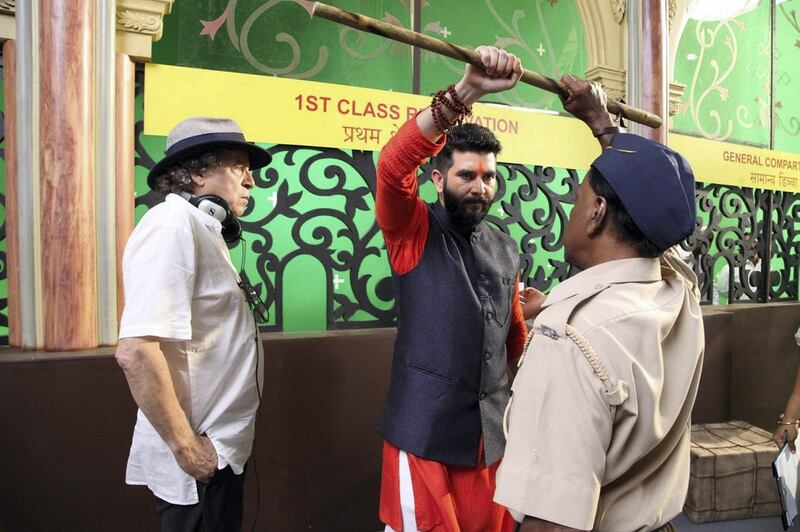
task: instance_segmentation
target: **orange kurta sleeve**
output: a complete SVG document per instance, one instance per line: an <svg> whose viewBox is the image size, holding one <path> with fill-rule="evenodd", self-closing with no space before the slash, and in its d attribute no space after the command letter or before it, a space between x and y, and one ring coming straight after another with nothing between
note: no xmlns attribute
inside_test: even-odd
<svg viewBox="0 0 800 532"><path fill-rule="evenodd" d="M427 206L418 196L418 169L428 158L437 154L443 147L446 139L443 135L438 142L433 142L424 137L417 126L415 117L405 123L382 149L378 160L376 196L376 218L385 240L391 266L399 274L407 273L417 265L424 251L428 229L428 219Z"/></svg>
<svg viewBox="0 0 800 532"><path fill-rule="evenodd" d="M507 352L507 356L509 360L514 360L521 357L527 335L527 329L519 300L520 295L519 288L519 273L512 298L512 320L506 342Z"/></svg>

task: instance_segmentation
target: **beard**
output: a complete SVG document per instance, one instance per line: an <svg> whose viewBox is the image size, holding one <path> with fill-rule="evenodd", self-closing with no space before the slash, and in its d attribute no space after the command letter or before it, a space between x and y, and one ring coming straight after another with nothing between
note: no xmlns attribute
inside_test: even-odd
<svg viewBox="0 0 800 532"><path fill-rule="evenodd" d="M443 192L445 207L454 223L467 231L472 231L483 219L488 211L489 205L489 201L484 197L467 196L459 198L448 189L445 184ZM479 210L476 206L480 206Z"/></svg>

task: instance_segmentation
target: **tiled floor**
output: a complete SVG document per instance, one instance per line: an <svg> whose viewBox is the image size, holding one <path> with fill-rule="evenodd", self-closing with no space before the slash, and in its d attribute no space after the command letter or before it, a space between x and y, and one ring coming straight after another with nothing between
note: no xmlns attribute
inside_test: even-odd
<svg viewBox="0 0 800 532"><path fill-rule="evenodd" d="M717 522L701 524L695 524L688 520L685 515L682 514L672 521L679 532L769 532L782 531L783 528L779 517L762 518L743 520ZM795 526L791 530L798 529L798 523L796 519Z"/></svg>

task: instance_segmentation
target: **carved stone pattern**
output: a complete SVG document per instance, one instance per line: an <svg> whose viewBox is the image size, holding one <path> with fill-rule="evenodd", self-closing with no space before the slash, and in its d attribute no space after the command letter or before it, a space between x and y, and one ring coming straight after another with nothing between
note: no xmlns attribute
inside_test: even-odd
<svg viewBox="0 0 800 532"><path fill-rule="evenodd" d="M681 104L686 87L686 85L675 81L669 82L669 115L673 116L680 112Z"/></svg>
<svg viewBox="0 0 800 532"><path fill-rule="evenodd" d="M585 75L586 79L600 83L607 95L609 99L619 101L625 98L626 88L626 72L622 69L618 69L607 67L598 67L587 69Z"/></svg>
<svg viewBox="0 0 800 532"><path fill-rule="evenodd" d="M0 13L15 14L15 4L16 0L0 0Z"/></svg>
<svg viewBox="0 0 800 532"><path fill-rule="evenodd" d="M162 21L159 16L147 14L140 12L128 10L124 10L117 13L117 24L127 31L150 34L157 34L161 31Z"/></svg>
<svg viewBox="0 0 800 532"><path fill-rule="evenodd" d="M606 85L601 83L602 88L606 94L608 99L613 100L618 102L622 102L626 99L626 94L624 88L618 88L612 85ZM619 116L612 117L616 120L620 117Z"/></svg>
<svg viewBox="0 0 800 532"><path fill-rule="evenodd" d="M619 24L621 23L623 18L624 18L625 12L626 7L625 0L611 0L611 5L615 21Z"/></svg>
<svg viewBox="0 0 800 532"><path fill-rule="evenodd" d="M668 26L671 31L673 22L677 9L677 0L669 0L668 5Z"/></svg>

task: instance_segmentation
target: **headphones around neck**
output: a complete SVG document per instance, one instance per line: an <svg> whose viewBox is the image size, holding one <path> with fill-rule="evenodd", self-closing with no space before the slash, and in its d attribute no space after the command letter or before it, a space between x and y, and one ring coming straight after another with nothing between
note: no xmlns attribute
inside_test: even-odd
<svg viewBox="0 0 800 532"><path fill-rule="evenodd" d="M242 232L242 228L239 222L233 215L227 202L220 196L209 194L199 196L195 196L189 193L180 194L202 212L212 217L220 222L222 226L222 237L226 243L232 243L236 242L241 238Z"/></svg>

